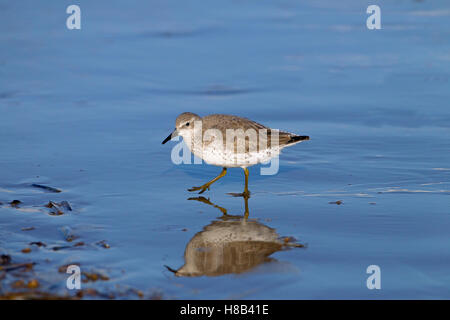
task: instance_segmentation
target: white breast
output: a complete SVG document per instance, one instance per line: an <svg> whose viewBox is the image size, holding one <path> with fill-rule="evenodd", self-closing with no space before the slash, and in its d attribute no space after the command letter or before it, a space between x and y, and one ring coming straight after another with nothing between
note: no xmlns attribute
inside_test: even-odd
<svg viewBox="0 0 450 320"><path fill-rule="evenodd" d="M262 149L259 151L237 153L233 148L226 148L221 141L213 136L210 136L201 141L196 141L193 144L190 136L182 136L190 150L196 157L200 158L208 164L224 167L247 167L266 162L272 158L279 155L281 148L277 147L273 148Z"/></svg>

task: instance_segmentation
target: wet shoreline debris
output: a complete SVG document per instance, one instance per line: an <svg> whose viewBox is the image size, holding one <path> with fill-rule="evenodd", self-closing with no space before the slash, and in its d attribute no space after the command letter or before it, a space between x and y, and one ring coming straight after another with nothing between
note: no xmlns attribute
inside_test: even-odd
<svg viewBox="0 0 450 320"><path fill-rule="evenodd" d="M68 201L63 201L59 203L51 201L50 201L44 206L50 209L49 215L55 215L57 216L62 215L67 212L70 211L72 211L72 207L70 205Z"/></svg>
<svg viewBox="0 0 450 320"><path fill-rule="evenodd" d="M14 200L10 202L11 207L17 208L19 205L19 204L23 203L19 200Z"/></svg>
<svg viewBox="0 0 450 320"><path fill-rule="evenodd" d="M62 191L56 188L39 184L36 184L34 183L30 185L32 186L32 187L41 189L49 192L56 193L61 193Z"/></svg>

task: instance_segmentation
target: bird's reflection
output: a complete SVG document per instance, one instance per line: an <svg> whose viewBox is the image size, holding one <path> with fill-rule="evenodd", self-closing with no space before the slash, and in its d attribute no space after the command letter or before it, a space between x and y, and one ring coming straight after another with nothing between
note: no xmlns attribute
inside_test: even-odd
<svg viewBox="0 0 450 320"><path fill-rule="evenodd" d="M225 208L216 205L204 197L188 198L188 200L196 200L215 207L222 211L222 216L205 227L192 238L187 245L184 254L185 264L177 270L166 266L168 270L172 271L176 276L185 277L208 276L216 276L233 273L237 274L249 271L259 265L268 262L274 263L278 261L269 257L274 253L292 247L303 247L303 245L293 242L290 237L281 238L275 230L255 220L249 219L248 198L244 196L245 206L244 215L230 215Z"/></svg>

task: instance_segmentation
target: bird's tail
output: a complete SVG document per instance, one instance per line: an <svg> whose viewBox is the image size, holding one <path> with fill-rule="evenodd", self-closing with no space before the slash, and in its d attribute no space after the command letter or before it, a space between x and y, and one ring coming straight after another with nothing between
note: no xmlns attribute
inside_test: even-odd
<svg viewBox="0 0 450 320"><path fill-rule="evenodd" d="M287 144L296 143L296 142L309 140L311 138L308 136L302 136L296 135L292 135L288 141Z"/></svg>

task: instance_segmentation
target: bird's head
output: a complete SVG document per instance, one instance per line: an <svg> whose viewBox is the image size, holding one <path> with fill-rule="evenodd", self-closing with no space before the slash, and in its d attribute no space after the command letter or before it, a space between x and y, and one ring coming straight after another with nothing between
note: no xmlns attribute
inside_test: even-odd
<svg viewBox="0 0 450 320"><path fill-rule="evenodd" d="M195 121L201 121L201 118L197 115L193 113L188 112L184 112L177 117L175 124L175 130L161 143L164 144L168 141L177 136L180 136L185 137L190 135L193 130Z"/></svg>

